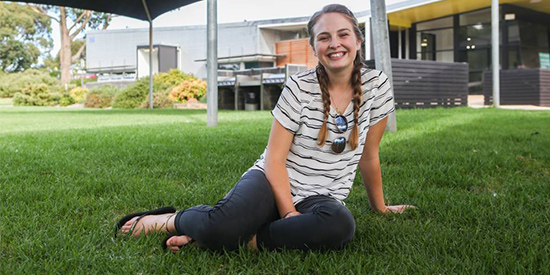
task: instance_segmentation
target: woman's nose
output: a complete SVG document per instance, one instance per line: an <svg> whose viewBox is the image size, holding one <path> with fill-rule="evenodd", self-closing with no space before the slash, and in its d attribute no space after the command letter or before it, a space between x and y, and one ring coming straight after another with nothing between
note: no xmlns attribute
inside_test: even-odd
<svg viewBox="0 0 550 275"><path fill-rule="evenodd" d="M340 44L339 40L337 39L332 39L329 45L330 48L332 48L336 49Z"/></svg>

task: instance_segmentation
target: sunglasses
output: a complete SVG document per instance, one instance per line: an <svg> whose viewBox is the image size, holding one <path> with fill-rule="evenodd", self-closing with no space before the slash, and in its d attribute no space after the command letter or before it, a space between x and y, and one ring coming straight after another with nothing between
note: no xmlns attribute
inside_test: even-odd
<svg viewBox="0 0 550 275"><path fill-rule="evenodd" d="M346 138L344 137L337 137L332 143L331 148L334 152L338 154L342 152L345 148L346 144ZM338 115L335 119L335 124L337 129L339 133L343 133L347 131L348 127L348 123L347 119L343 116L342 115Z"/></svg>

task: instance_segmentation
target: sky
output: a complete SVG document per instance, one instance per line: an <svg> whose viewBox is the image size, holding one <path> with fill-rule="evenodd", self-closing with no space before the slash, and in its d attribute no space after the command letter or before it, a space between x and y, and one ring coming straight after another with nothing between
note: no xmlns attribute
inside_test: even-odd
<svg viewBox="0 0 550 275"><path fill-rule="evenodd" d="M218 23L224 23L248 21L293 17L311 16L314 12L320 10L324 5L335 3L334 0L272 0L268 1L248 0L218 0ZM204 0L164 14L156 18L153 22L153 27L162 27L192 25L206 25L206 0ZM121 16L117 16L112 21L108 29L143 28L148 28L148 22L127 17ZM338 3L345 5L354 12L366 11L370 9L370 0L342 0ZM52 35L54 39L54 47L51 52L52 56L56 55L60 48L59 35L59 28L56 22L52 20ZM386 0L387 5L405 1L406 0Z"/></svg>

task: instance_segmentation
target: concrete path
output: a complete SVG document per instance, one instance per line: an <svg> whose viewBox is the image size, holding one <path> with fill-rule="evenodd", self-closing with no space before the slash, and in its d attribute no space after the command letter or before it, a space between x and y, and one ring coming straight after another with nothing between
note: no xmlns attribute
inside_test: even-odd
<svg viewBox="0 0 550 275"><path fill-rule="evenodd" d="M485 108L490 107L492 106L484 105L484 96L482 95L469 95L468 98L468 106L472 108ZM526 110L550 110L550 107L546 107L531 105L501 105L500 108L503 109L507 109Z"/></svg>

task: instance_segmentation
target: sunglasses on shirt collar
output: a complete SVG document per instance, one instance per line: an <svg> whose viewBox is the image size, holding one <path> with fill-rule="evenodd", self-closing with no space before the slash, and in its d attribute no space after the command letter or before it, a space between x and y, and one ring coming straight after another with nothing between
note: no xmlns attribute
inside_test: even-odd
<svg viewBox="0 0 550 275"><path fill-rule="evenodd" d="M342 136L337 138L332 142L331 149L332 149L334 153L338 154L344 151L346 144L346 138ZM338 132L341 133L345 133L348 129L348 122L346 118L342 115L338 115L335 119L335 124Z"/></svg>

